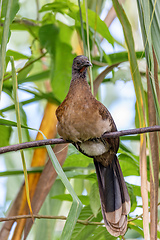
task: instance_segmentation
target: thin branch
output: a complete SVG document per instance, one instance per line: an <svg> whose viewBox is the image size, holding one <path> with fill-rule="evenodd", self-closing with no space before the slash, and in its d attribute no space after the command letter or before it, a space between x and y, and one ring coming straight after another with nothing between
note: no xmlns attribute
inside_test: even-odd
<svg viewBox="0 0 160 240"><path fill-rule="evenodd" d="M43 140L35 141L27 142L19 144L12 145L3 147L0 148L0 154L2 154L8 152L17 151L23 149L31 148L35 147L39 147L47 145L59 144L68 143L65 140L61 139L45 139L47 140Z"/></svg>
<svg viewBox="0 0 160 240"><path fill-rule="evenodd" d="M13 221L15 221L21 219L27 219L32 218L32 215L16 215L18 216L2 217L0 218L0 222ZM57 216L45 215L33 214L33 217L38 219L44 219L61 220L65 220L68 218L64 216ZM88 221L91 219L89 218L85 220L79 220L78 218L77 223L79 223L85 225L104 225L104 223L102 222L94 222ZM128 218L128 223L143 217L143 213L133 218L129 219ZM160 204L160 203L158 203L158 207ZM92 214L91 217L93 217Z"/></svg>
<svg viewBox="0 0 160 240"><path fill-rule="evenodd" d="M13 221L13 220L15 221L21 219L27 219L32 218L32 215L17 215L19 216L3 217L0 218L0 222ZM60 220L65 220L68 218L64 216L55 216L45 215L33 214L33 218L41 219L45 219ZM78 223L85 225L104 225L104 223L102 222L92 222L87 219L88 220L77 220L77 224ZM130 222L138 219L139 218L140 218L144 215L142 214L140 215L139 215L134 218L128 220L128 222Z"/></svg>
<svg viewBox="0 0 160 240"><path fill-rule="evenodd" d="M32 218L32 215L17 215L19 216L3 217L5 218L1 217L0 220L0 222L17 220L21 219L25 219ZM34 219L35 218L42 219L52 219L65 220L68 218L64 216L55 216L45 215L33 214ZM98 222L92 222L85 220L77 220L77 224L78 223L85 225L104 225L104 223Z"/></svg>
<svg viewBox="0 0 160 240"><path fill-rule="evenodd" d="M128 218L128 222L132 222L133 221L143 217L143 213L133 218L129 219Z"/></svg>
<svg viewBox="0 0 160 240"><path fill-rule="evenodd" d="M45 215L33 214L33 216L31 215L22 215L6 217L2 217L0 218L0 222L12 221L15 220L13 221L20 219L26 219L34 217L34 218L43 219L50 219L65 220L68 218L64 216L55 216ZM93 216L92 214L88 219L84 220L77 220L77 224L78 223L85 225L104 225L104 223L102 222L93 222L89 221ZM143 213L133 218L129 219L128 218L128 223L143 217ZM159 201L158 206L160 206L160 202Z"/></svg>
<svg viewBox="0 0 160 240"><path fill-rule="evenodd" d="M35 147L39 147L47 145L59 144L68 143L72 143L68 141L63 140L65 139L58 138L60 139L49 139L36 141L26 142L19 144L12 145L3 147L0 148L0 154L1 154L13 151L17 151L23 149L31 148ZM127 135L142 134L148 132L153 132L160 131L160 126L154 126L150 127L147 127L134 129L119 131L107 133L103 134L102 138L114 138Z"/></svg>
<svg viewBox="0 0 160 240"><path fill-rule="evenodd" d="M136 217L129 219L128 218L128 222L131 222L138 219L143 217L143 213L141 214L136 216ZM160 206L160 202L159 202L157 206ZM150 212L150 207L149 210Z"/></svg>

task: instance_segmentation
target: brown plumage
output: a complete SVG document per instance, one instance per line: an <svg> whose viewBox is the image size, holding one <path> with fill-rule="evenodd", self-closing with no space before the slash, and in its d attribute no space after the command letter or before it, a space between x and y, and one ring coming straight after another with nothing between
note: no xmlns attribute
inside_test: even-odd
<svg viewBox="0 0 160 240"><path fill-rule="evenodd" d="M63 137L66 140L72 141L76 148L84 154L93 158L96 170L98 180L101 203L103 217L107 230L114 236L124 235L127 228L127 215L130 210L130 201L126 185L122 173L116 153L117 153L119 146L119 138L114 138L106 139L102 138L105 132L117 131L114 121L110 113L104 105L95 99L91 92L86 79L87 66L92 66L87 57L81 55L76 57L73 62L72 71L72 78L68 94L56 111L56 115L58 120L57 128L59 135Z"/></svg>

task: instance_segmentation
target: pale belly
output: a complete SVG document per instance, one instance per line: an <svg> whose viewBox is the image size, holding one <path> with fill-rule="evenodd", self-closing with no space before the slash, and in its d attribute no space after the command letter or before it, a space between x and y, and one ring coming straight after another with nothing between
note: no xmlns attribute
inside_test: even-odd
<svg viewBox="0 0 160 240"><path fill-rule="evenodd" d="M86 142L78 143L78 144L82 152L84 152L86 155L91 156L98 156L103 154L104 153L109 151L110 147L110 146L106 141L106 144L105 144L99 139L91 139L93 140L84 141Z"/></svg>

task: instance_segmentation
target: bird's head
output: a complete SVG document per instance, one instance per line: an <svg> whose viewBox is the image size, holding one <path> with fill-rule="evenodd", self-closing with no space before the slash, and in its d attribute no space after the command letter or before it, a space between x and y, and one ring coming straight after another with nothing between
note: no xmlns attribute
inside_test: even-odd
<svg viewBox="0 0 160 240"><path fill-rule="evenodd" d="M74 57L72 68L72 75L75 74L77 75L78 74L85 77L86 75L86 71L89 66L93 66L92 65L86 56L80 55L78 56L75 58Z"/></svg>

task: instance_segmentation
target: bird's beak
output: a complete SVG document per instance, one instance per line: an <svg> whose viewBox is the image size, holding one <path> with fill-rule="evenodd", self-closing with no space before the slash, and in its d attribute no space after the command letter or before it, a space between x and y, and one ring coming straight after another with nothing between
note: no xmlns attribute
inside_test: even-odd
<svg viewBox="0 0 160 240"><path fill-rule="evenodd" d="M92 64L89 60L88 62L87 60L86 65L88 68L89 66L92 67Z"/></svg>
<svg viewBox="0 0 160 240"><path fill-rule="evenodd" d="M83 66L89 67L90 65L92 68L92 65L90 61L86 61Z"/></svg>

